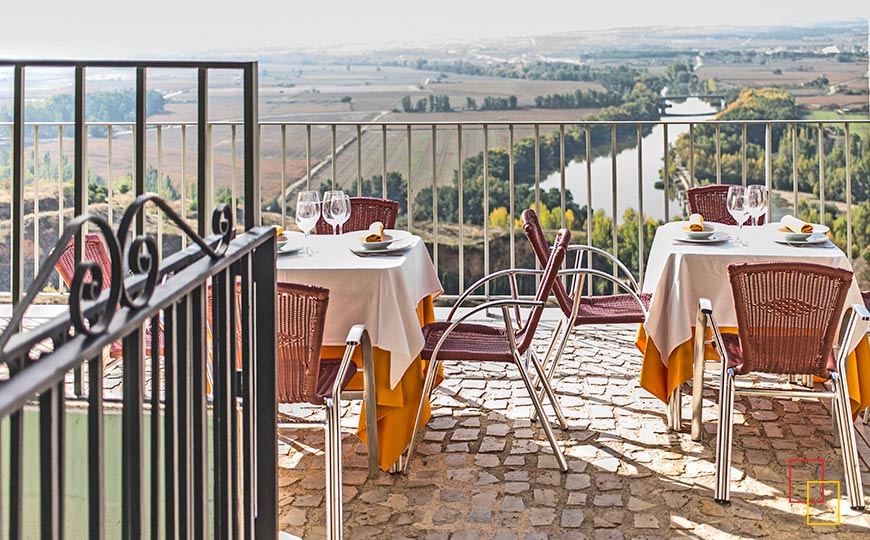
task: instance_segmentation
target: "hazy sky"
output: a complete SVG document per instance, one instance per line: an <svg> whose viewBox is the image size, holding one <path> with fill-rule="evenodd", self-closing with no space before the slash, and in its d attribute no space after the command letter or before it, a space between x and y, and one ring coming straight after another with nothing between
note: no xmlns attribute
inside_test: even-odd
<svg viewBox="0 0 870 540"><path fill-rule="evenodd" d="M43 57L112 57L157 54L188 54L209 49L248 49L267 46L303 48L345 44L381 44L537 34L576 30L590 30L649 25L799 24L870 16L869 0L731 0L711 2L700 0L597 0L590 1L512 0L489 1L477 0L335 0L331 1L265 0L40 0L0 0L0 57L26 58Z"/></svg>

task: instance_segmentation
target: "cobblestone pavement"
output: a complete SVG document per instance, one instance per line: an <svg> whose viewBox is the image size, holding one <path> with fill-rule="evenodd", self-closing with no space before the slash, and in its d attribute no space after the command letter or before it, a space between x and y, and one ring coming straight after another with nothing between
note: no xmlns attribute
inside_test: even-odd
<svg viewBox="0 0 870 540"><path fill-rule="evenodd" d="M571 472L560 474L542 430L528 419L532 407L515 369L496 366L445 364L446 380L434 394L433 417L425 428L408 477L382 474L375 480L366 480L366 449L351 432L356 424L357 407L352 408L345 423L344 465L345 537L350 539L493 540L705 538L870 538L870 515L849 510L839 452L832 448L830 406L818 402L737 398L731 506L721 506L713 501L715 428L718 409L713 401L705 401L705 439L699 443L690 441L688 420L679 434L667 431L663 404L638 386L641 358L633 343L635 328L599 327L573 338L561 367L556 388L571 427L557 433L570 464ZM325 537L323 437L320 431L282 431L279 489L281 529L309 540ZM788 461L793 458L824 459L824 479L842 481L841 526L807 526L807 504L788 502ZM820 476L817 462L795 462L792 498L805 500L805 481ZM827 483L827 504L812 504L812 521L836 521L836 486ZM859 422L865 491L870 497L869 451L865 443L868 428ZM684 416L690 415L689 397L684 400ZM705 397L715 400L718 391L706 390ZM818 485L811 498L820 498Z"/></svg>

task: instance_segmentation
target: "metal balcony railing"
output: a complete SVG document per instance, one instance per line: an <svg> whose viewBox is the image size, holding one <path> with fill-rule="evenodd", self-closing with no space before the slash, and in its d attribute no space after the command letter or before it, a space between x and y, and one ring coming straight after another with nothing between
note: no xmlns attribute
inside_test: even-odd
<svg viewBox="0 0 870 540"><path fill-rule="evenodd" d="M839 244L852 259L855 246L852 215L855 206L867 200L867 171L855 172L854 161L865 160L870 147L870 120L818 121L698 121L684 118L638 122L560 121L532 122L260 122L256 131L259 176L255 186L245 185L240 148L247 148L241 122L207 122L201 136L202 122L149 122L136 139L129 123L85 122L86 128L104 128L105 137L88 137L87 149L99 148L99 155L82 154L85 171L100 176L107 193L98 195L101 213L114 220L119 206L118 178L150 166L163 196L161 181L172 185L174 205L181 216L200 228L203 214L219 201L229 204L246 225L265 223L291 227L296 192L325 184L362 195L364 184L376 195L402 200L402 226L425 237L450 299L460 293L479 276L504 267L535 263L520 232L512 226L493 227L490 219L496 186L509 225L519 217L520 193L533 197L533 206L540 209L548 187L558 189L558 226L571 225L565 219L571 198L586 214L573 217L587 237L618 256L629 247L638 254L624 260L642 281L650 236L644 227L634 226L630 243L619 229L626 208L633 208L640 220L668 220L683 213L682 190L700 182L759 183L778 190L769 210L775 220L783 213L799 214L799 199L807 197L813 201L807 208L821 209L834 202L847 223ZM26 124L29 167L32 248L26 255L29 275L37 272L46 243L39 232L47 227L59 231L70 213L63 200L64 170L57 158L68 154L70 123ZM187 241L164 242L165 226L159 215L144 225L157 236L160 249L182 249ZM191 139L206 140L206 156L192 168L188 145ZM478 159L473 170L491 179L497 166L500 185L465 177L469 159ZM595 210L603 210L611 223L609 232L593 232ZM802 194L809 159L816 193ZM439 218L439 204L456 206L453 219ZM49 193L57 194L58 203L47 210L39 208ZM445 200L436 188L454 187L452 200ZM95 205L92 194L75 211ZM674 139L679 135L683 153L674 153ZM148 159L138 157L140 148L133 139L144 141L141 149ZM854 181L860 182L859 198L853 196ZM0 137L13 126L0 123ZM829 160L842 160L832 174ZM424 201L419 193L428 188L432 195ZM816 219L825 224L826 212L819 211ZM50 128L52 137L39 136ZM64 287L56 278L57 291Z"/></svg>

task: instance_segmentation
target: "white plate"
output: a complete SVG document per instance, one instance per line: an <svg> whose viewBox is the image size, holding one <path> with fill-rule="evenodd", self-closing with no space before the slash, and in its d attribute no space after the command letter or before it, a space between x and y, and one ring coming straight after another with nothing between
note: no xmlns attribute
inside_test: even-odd
<svg viewBox="0 0 870 540"><path fill-rule="evenodd" d="M385 232L382 237L382 241L366 241L365 236L360 239L360 243L363 248L367 250L379 250L385 248L389 245L396 240L393 236Z"/></svg>
<svg viewBox="0 0 870 540"><path fill-rule="evenodd" d="M414 241L410 234L408 237L400 240L396 240L383 248L373 249L360 246L351 246L350 249L354 253L362 255L383 254L388 254L399 253L406 250L414 245Z"/></svg>
<svg viewBox="0 0 870 540"><path fill-rule="evenodd" d="M719 243L727 241L731 239L731 237L728 233L722 232L715 232L707 238L693 238L686 236L676 238L676 240L683 242L696 243Z"/></svg>
<svg viewBox="0 0 870 540"><path fill-rule="evenodd" d="M774 241L781 244L796 245L810 245L823 244L828 241L828 237L823 234L817 234L815 233L803 239L793 240L787 240L786 238L782 237L775 238Z"/></svg>
<svg viewBox="0 0 870 540"><path fill-rule="evenodd" d="M278 254L291 254L296 253L300 251L304 248L304 243L300 239L292 238L282 244L282 246L278 249Z"/></svg>
<svg viewBox="0 0 870 540"><path fill-rule="evenodd" d="M813 224L813 233L796 233L784 226L777 227L777 232L781 234L784 242L789 242L802 241L808 238L812 235L816 235L820 234L823 235L830 230L828 226L817 224Z"/></svg>

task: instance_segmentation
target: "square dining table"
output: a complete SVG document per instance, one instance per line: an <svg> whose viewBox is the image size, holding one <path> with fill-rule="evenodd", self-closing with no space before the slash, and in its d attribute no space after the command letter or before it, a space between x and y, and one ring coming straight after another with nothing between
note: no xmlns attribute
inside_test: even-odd
<svg viewBox="0 0 870 540"><path fill-rule="evenodd" d="M642 292L653 293L646 322L639 327L636 345L643 355L640 385L667 404L675 390L693 377L694 345L694 325L700 298L710 298L719 328L724 332L737 332L737 322L727 269L731 263L782 261L815 263L852 270L850 262L844 252L829 242L813 245L782 244L774 241L781 238L780 223L771 223L756 227L742 227L742 243L734 241L738 227L714 224L715 229L731 236L731 240L715 243L692 243L683 241L685 222L671 222L658 227L651 249L642 287ZM867 324L861 322L849 347L850 353L847 365L847 377L852 411L855 416L870 404L870 352L866 332ZM863 303L857 282L854 277L846 300L846 307ZM706 359L717 360L718 354L708 345L704 354Z"/></svg>
<svg viewBox="0 0 870 540"><path fill-rule="evenodd" d="M421 399L426 364L419 356L424 344L422 326L434 321L433 299L443 292L432 261L422 239L403 231L388 231L406 246L403 250L386 254L359 256L351 249L360 250L360 239L367 233L359 231L336 235L311 235L307 242L309 248L291 254L277 253L277 278L279 282L293 282L319 286L330 290L323 339L322 358L340 358L343 354L348 331L354 324L363 324L369 332L374 350L379 466L387 471L401 456L412 437L417 408ZM357 436L366 441L366 415L361 413ZM361 389L362 375L361 370L349 384L350 389ZM358 348L353 359L361 366L361 352ZM424 422L429 418L428 406L425 411ZM293 244L304 240L291 238Z"/></svg>

